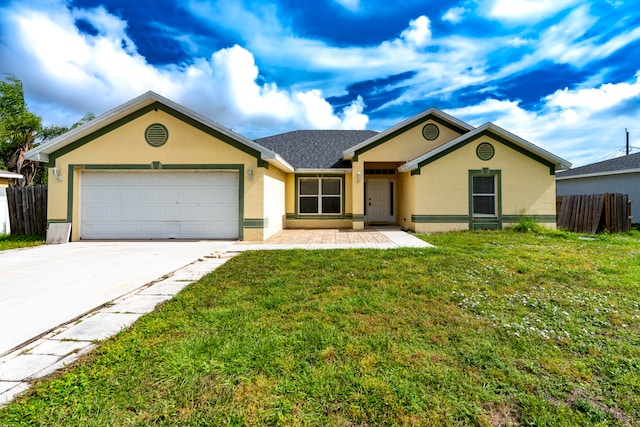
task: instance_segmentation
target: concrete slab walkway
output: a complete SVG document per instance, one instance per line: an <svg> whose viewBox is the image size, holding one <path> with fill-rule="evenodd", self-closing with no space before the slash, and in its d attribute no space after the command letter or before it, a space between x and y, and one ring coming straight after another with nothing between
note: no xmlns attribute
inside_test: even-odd
<svg viewBox="0 0 640 427"><path fill-rule="evenodd" d="M265 242L173 241L121 242L76 242L63 245L51 245L28 249L0 252L0 324L6 325L0 336L0 407L27 389L31 381L51 374L95 348L95 341L106 339L131 325L141 316L154 310L158 304L170 299L186 286L219 267L231 257L245 250L364 248L433 247L427 243L398 229L362 230L286 230Z"/></svg>
<svg viewBox="0 0 640 427"><path fill-rule="evenodd" d="M386 227L382 228L367 228L363 230L341 229L285 229L263 242L238 242L235 246L235 250L264 250L287 249L333 249L356 248L389 249L403 247L434 247L432 245L395 227Z"/></svg>

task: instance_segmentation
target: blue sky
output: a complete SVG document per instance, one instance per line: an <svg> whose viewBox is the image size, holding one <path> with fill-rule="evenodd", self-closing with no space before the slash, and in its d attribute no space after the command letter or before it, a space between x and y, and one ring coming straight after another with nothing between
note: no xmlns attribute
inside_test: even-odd
<svg viewBox="0 0 640 427"><path fill-rule="evenodd" d="M405 0L399 3L387 0L184 0L179 2L159 0L25 0L0 2L0 72L22 79L29 107L49 124L71 125L88 112L100 114L151 89L248 137L255 138L296 129L384 129L433 106L476 126L490 121L570 161L576 166L622 154L627 127L633 148L640 145L640 10L636 1L614 0L591 1L579 0Z"/></svg>

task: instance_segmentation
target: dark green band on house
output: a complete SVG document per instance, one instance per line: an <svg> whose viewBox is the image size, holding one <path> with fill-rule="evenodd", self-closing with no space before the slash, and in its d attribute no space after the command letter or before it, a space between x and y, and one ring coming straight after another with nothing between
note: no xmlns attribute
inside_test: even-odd
<svg viewBox="0 0 640 427"><path fill-rule="evenodd" d="M411 221L415 223L469 223L469 215L411 215Z"/></svg>
<svg viewBox="0 0 640 427"><path fill-rule="evenodd" d="M353 214L352 217L353 222L364 222L365 218L365 216L361 214Z"/></svg>
<svg viewBox="0 0 640 427"><path fill-rule="evenodd" d="M539 223L556 223L556 215L502 215L502 222L515 223L519 222L522 219L529 219Z"/></svg>
<svg viewBox="0 0 640 427"><path fill-rule="evenodd" d="M260 229L268 228L268 218L245 218L243 223L245 228Z"/></svg>

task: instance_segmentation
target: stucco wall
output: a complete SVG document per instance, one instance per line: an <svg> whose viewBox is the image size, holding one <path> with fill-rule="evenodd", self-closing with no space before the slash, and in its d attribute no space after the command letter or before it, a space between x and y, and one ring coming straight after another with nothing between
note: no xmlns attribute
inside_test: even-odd
<svg viewBox="0 0 640 427"><path fill-rule="evenodd" d="M285 220L285 174L271 166L268 170L263 170L264 175L264 218L267 223L264 232L263 238L266 239L284 228Z"/></svg>

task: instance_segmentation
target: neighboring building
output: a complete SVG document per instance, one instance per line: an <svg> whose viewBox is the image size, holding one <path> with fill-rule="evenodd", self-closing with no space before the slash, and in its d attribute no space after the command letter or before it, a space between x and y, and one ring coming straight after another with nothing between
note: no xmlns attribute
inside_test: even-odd
<svg viewBox="0 0 640 427"><path fill-rule="evenodd" d="M17 173L0 170L0 235L4 234L8 234L10 231L10 219L9 215L7 198L6 189L9 185L10 180L15 179L24 179L23 175Z"/></svg>
<svg viewBox="0 0 640 427"><path fill-rule="evenodd" d="M574 195L616 193L628 194L629 198L632 202L632 212L640 208L640 152L629 155L607 160L560 172L556 176L557 195ZM633 222L638 222L636 217Z"/></svg>
<svg viewBox="0 0 640 427"><path fill-rule="evenodd" d="M380 133L368 131L297 131L255 140L251 140L150 91L25 154L28 159L49 163L48 222L71 222L73 239L176 238L205 238L263 240L284 228L346 228L361 229L370 224L392 224L419 232L501 227L518 222L523 215L555 228L555 171L569 167L570 163L490 123L476 128L436 109L430 109Z"/></svg>

